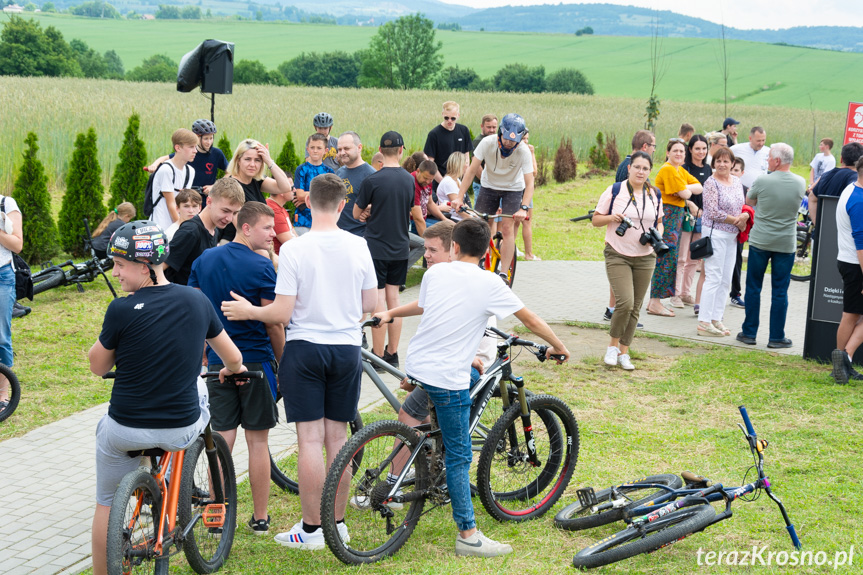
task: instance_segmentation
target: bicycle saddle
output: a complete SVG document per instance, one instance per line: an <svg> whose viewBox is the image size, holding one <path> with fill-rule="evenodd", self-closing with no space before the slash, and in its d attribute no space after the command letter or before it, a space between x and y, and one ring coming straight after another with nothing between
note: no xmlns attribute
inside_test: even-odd
<svg viewBox="0 0 863 575"><path fill-rule="evenodd" d="M130 458L143 457L160 457L166 453L164 449L158 448L150 448L148 449L132 451L127 451L127 453Z"/></svg>
<svg viewBox="0 0 863 575"><path fill-rule="evenodd" d="M713 482L707 478L689 471L685 471L681 473L681 476L687 484L694 488L701 487L707 487L712 486Z"/></svg>

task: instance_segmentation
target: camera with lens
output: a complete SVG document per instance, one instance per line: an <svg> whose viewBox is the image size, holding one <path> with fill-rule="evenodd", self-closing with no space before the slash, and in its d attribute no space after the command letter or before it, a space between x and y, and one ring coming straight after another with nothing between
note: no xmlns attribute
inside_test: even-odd
<svg viewBox="0 0 863 575"><path fill-rule="evenodd" d="M661 256L668 252L669 248L662 239L661 234L654 227L650 227L647 231L642 234L639 240L642 245L646 245L649 243L654 250L657 256Z"/></svg>
<svg viewBox="0 0 863 575"><path fill-rule="evenodd" d="M626 232L629 228L633 226L633 223L629 217L623 216L623 218L619 225L615 231L616 235L623 237Z"/></svg>

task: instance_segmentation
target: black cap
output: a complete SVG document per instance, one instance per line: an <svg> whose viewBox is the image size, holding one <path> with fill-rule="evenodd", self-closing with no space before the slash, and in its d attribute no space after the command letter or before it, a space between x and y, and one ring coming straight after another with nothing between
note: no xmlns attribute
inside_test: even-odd
<svg viewBox="0 0 863 575"><path fill-rule="evenodd" d="M734 118L728 117L724 120L723 125L723 129L725 129L730 125L736 125L740 124L740 122L735 120Z"/></svg>
<svg viewBox="0 0 863 575"><path fill-rule="evenodd" d="M404 144L402 137L398 132L392 131L388 131L381 137L380 146L382 148L398 148L403 146Z"/></svg>

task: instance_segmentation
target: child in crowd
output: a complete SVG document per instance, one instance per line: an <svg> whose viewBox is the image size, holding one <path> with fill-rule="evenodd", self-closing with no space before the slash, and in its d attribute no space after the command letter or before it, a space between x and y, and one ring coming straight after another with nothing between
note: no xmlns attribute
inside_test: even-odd
<svg viewBox="0 0 863 575"><path fill-rule="evenodd" d="M810 163L811 168L809 178L809 184L810 188L820 179L823 174L835 168L836 164L835 158L832 154L833 140L829 138L823 138L819 144L819 152Z"/></svg>
<svg viewBox="0 0 863 575"><path fill-rule="evenodd" d="M155 170L152 193L153 212L150 217L163 231L179 220L175 196L179 190L186 188L194 181L195 171L189 164L194 161L197 152L198 138L193 132L187 129L179 129L172 134L172 142L174 149L174 156Z"/></svg>
<svg viewBox="0 0 863 575"><path fill-rule="evenodd" d="M312 217L307 201L309 193L311 180L318 175L335 172L322 161L327 150L328 139L326 135L317 132L309 137L306 144L307 157L305 162L296 169L294 180L296 197L294 201L296 209L294 216L294 227L297 235L302 235L308 232L311 227Z"/></svg>
<svg viewBox="0 0 863 575"><path fill-rule="evenodd" d="M102 221L93 232L92 237L92 245L97 257L103 259L107 257L107 249L108 243L113 233L123 225L130 222L136 215L135 205L130 202L123 202L111 211Z"/></svg>
<svg viewBox="0 0 863 575"><path fill-rule="evenodd" d="M274 211L274 228L276 235L273 241L273 250L276 255L280 254L280 249L282 245L291 239L298 236L295 232L291 223L291 214L286 210L284 206L293 196L293 185L290 191L282 193L280 188L277 193L270 193L265 203Z"/></svg>
<svg viewBox="0 0 863 575"><path fill-rule="evenodd" d="M192 189L183 189L178 192L176 198L179 220L173 223L165 232L169 242L173 238L174 234L182 223L191 219L201 211L202 197L198 192Z"/></svg>

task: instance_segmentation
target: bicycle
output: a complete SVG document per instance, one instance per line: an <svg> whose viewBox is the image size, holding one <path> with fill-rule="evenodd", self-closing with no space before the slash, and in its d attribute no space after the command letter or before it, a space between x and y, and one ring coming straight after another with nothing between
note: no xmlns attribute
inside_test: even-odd
<svg viewBox="0 0 863 575"><path fill-rule="evenodd" d="M270 435L269 444L271 467L271 481L288 493L298 494L296 436L295 424L285 422L284 403L278 403L282 396L276 395L279 413L279 425ZM401 403L374 368L379 367L398 381L405 379L407 375L364 347L361 351L363 372L373 383L396 414L400 413ZM503 413L504 408L500 400L499 387L495 387L487 407L474 432L473 439L473 451L480 451L486 436L491 429L497 415ZM358 412L356 419L349 424L349 437L357 433L364 425L362 417ZM508 383L508 403L514 402L517 395L516 387ZM362 329L373 327L379 324L379 319L373 318L360 325ZM534 396L530 390L525 389L525 394L529 397ZM492 377L490 372L483 377Z"/></svg>
<svg viewBox="0 0 863 575"><path fill-rule="evenodd" d="M441 432L437 424L434 407L430 404L431 422L413 428L397 421L378 421L364 428L351 437L336 457L328 472L322 495L321 520L326 543L333 553L345 564L372 563L397 552L406 542L423 514L425 503L429 500L432 509L449 504ZM483 506L497 520L523 521L541 516L556 503L568 484L577 461L579 442L577 421L569 408L562 400L550 395L526 396L523 378L512 374L510 347L520 346L544 362L547 347L489 327L490 332L505 339L498 344L497 358L482 381L471 389L470 431L474 433L496 387L506 409L486 436L480 453L477 474L477 486ZM350 498L352 502L346 508L345 521L351 528L350 536L340 534L336 521L336 510ZM387 482L392 463L404 464L394 483ZM516 387L516 402L509 403L509 394L500 393L509 382Z"/></svg>
<svg viewBox="0 0 863 575"><path fill-rule="evenodd" d="M0 422L4 421L14 413L19 403L21 395L20 383L15 374L8 366L0 363L0 375L5 376L8 382L9 387L8 392L8 400L4 402L0 402Z"/></svg>
<svg viewBox="0 0 863 575"><path fill-rule="evenodd" d="M236 527L237 503L237 486L232 456L225 440L208 425L200 436L185 451L167 452L157 448L128 453L130 457L150 457L150 467L140 467L123 478L115 492L108 519L107 558L109 575L127 575L134 572L152 572L158 575L167 575L171 556L183 551L189 564L197 574L212 573L220 569L230 554ZM264 376L262 372L245 372L227 378L233 380ZM218 376L218 372L211 372L203 376ZM103 377L110 378L115 374L110 373Z"/></svg>
<svg viewBox="0 0 863 575"><path fill-rule="evenodd" d="M808 200L805 196L798 211L800 218L796 223L796 234L797 248L795 254L795 261L790 278L795 281L809 281L812 275L811 262L811 255L810 253L814 228L814 223L809 216L808 204Z"/></svg>
<svg viewBox="0 0 863 575"><path fill-rule="evenodd" d="M763 471L763 452L768 446L767 440L758 439L745 407L740 405L739 410L745 426L738 424L750 448L758 478L742 487L725 487L721 484L713 484L705 477L689 472L681 474L686 483L684 487L680 478L670 474L648 477L595 492L591 486L577 490L578 501L563 508L555 518L555 524L563 529L578 530L599 526L622 520L628 524L626 528L578 552L573 559L573 565L580 568L599 567L644 553L649 553L678 541L732 516L731 505L738 498L751 502L759 497L762 489L778 505L794 547L800 550L801 544L782 502L772 493L770 481ZM725 510L717 514L710 502L725 501Z"/></svg>
<svg viewBox="0 0 863 575"><path fill-rule="evenodd" d="M490 240L488 249L484 257L481 261L483 268L496 274L501 275L501 245L503 236L501 232L497 231ZM512 215L502 214L491 214L480 213L470 207L462 206L460 212L466 213L472 217L482 219L485 221L495 218L512 218ZM507 281L507 286L512 287L517 265L517 256L514 249L513 257L511 262L506 271Z"/></svg>

